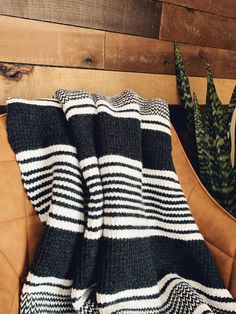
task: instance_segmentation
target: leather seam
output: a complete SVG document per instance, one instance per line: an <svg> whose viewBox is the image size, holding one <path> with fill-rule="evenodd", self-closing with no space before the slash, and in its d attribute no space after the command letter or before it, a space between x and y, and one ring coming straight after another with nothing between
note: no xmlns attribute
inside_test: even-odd
<svg viewBox="0 0 236 314"><path fill-rule="evenodd" d="M226 255L234 260L236 260L236 255L233 256L226 252L221 249L214 244L212 243L208 240L204 238L205 241L209 243L209 244L213 246L220 251Z"/></svg>
<svg viewBox="0 0 236 314"><path fill-rule="evenodd" d="M197 184L197 182L195 182L192 188L189 193L188 198L187 196L187 200L188 202ZM189 205L190 210L191 212L191 208Z"/></svg>
<svg viewBox="0 0 236 314"><path fill-rule="evenodd" d="M229 289L230 289L233 282L233 270L234 264L236 260L236 250L235 252L234 259L233 260L230 274L229 283Z"/></svg>
<svg viewBox="0 0 236 314"><path fill-rule="evenodd" d="M7 162L16 162L16 160L15 159L11 159L9 160L0 160L0 163Z"/></svg>
<svg viewBox="0 0 236 314"><path fill-rule="evenodd" d="M204 236L204 240L219 250L226 255L234 260L236 259L236 255L234 256L231 255L220 248L218 247L206 238ZM198 183L199 182L195 182L194 186L193 187L189 193L189 195L187 199L188 202L190 198L190 197L193 192L195 188ZM190 211L191 211L191 207L189 206L190 207ZM200 233L203 235L201 232Z"/></svg>
<svg viewBox="0 0 236 314"><path fill-rule="evenodd" d="M27 207L26 201L26 197L24 197L24 203L25 207L24 205L25 211L25 215L26 231L26 250L28 265L28 267L30 267L29 258L29 245L28 241L29 243L28 232L28 224L26 212L26 205Z"/></svg>
<svg viewBox="0 0 236 314"><path fill-rule="evenodd" d="M16 271L9 259L7 257L2 250L0 250L0 254L2 254L2 255L11 267L11 268L13 271L17 279L18 277L17 272Z"/></svg>
<svg viewBox="0 0 236 314"><path fill-rule="evenodd" d="M9 223L7 222L12 222L24 219L29 218L33 216L34 216L38 215L36 213L26 216L24 216L19 218L11 219L4 221L0 222L0 224Z"/></svg>
<svg viewBox="0 0 236 314"><path fill-rule="evenodd" d="M16 291L17 293L19 282L16 286L16 287L14 291L13 297L10 309L10 314L12 313L13 306L15 297L16 295Z"/></svg>

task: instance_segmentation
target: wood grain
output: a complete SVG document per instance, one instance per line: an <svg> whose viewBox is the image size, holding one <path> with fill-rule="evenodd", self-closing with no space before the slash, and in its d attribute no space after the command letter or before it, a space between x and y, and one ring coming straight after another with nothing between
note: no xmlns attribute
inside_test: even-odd
<svg viewBox="0 0 236 314"><path fill-rule="evenodd" d="M12 17L0 16L0 62L11 62L40 65L89 68L150 73L168 74L175 75L175 70L173 52L173 42L137 36L106 32L71 26L29 20ZM231 79L236 78L236 51L230 50L203 47L191 45L180 44L181 52L183 56L188 74L192 76L206 76L205 65L206 59L212 66L214 77ZM1 73L5 71L5 75L9 75L14 76L14 72L6 72L3 65ZM17 76L15 73L15 80Z"/></svg>
<svg viewBox="0 0 236 314"><path fill-rule="evenodd" d="M0 76L0 103L4 104L6 98L13 97L20 97L30 99L45 97L52 97L57 89L61 88L74 90L79 89L85 89L91 92L98 92L109 96L118 94L125 89L134 89L141 97L148 98L164 98L170 104L179 104L179 99L176 84L176 80L175 76L158 74L148 74L125 72L108 71L84 69L80 69L56 67L43 67L35 66L32 72L27 75L23 75L19 81L11 80ZM228 104L236 82L235 80L214 79L219 96L223 103ZM206 87L206 78L190 77L191 88L195 91L201 104L205 103Z"/></svg>
<svg viewBox="0 0 236 314"><path fill-rule="evenodd" d="M25 65L14 64L0 63L0 75L6 78L13 80L20 80L22 77L22 75L28 75L33 70L33 66Z"/></svg>
<svg viewBox="0 0 236 314"><path fill-rule="evenodd" d="M234 0L183 0L159 0L165 2L179 5L184 6L190 8L196 9L215 14L228 17L235 18L236 18L236 1Z"/></svg>
<svg viewBox="0 0 236 314"><path fill-rule="evenodd" d="M156 39L146 38L135 36L121 34L111 33L106 32L105 49L106 53L105 64L106 69L126 71L130 71L151 73L155 73L174 74L175 69L174 66L174 60L173 43L168 41L163 41Z"/></svg>
<svg viewBox="0 0 236 314"><path fill-rule="evenodd" d="M54 65L61 66L71 66L91 68L104 68L104 32L75 27L35 21L4 16L0 16L0 62L12 62L34 64Z"/></svg>
<svg viewBox="0 0 236 314"><path fill-rule="evenodd" d="M228 18L212 14L167 3L164 2L162 10L162 21L160 29L160 39L168 40L172 41L173 40L180 42L202 46L213 47L225 49L236 50L236 19Z"/></svg>
<svg viewBox="0 0 236 314"><path fill-rule="evenodd" d="M158 37L159 31L162 3L158 1L142 0L115 0L79 0L81 1L73 0L62 1L58 0L20 0L9 0L11 1L0 0L0 14L46 21L98 29L138 35L150 37Z"/></svg>
<svg viewBox="0 0 236 314"><path fill-rule="evenodd" d="M236 79L236 51L232 50L213 48L184 44L180 43L179 46L185 65L188 74L192 76L206 76L206 62L210 64L212 68L213 77L218 78L229 78Z"/></svg>
<svg viewBox="0 0 236 314"><path fill-rule="evenodd" d="M105 69L125 71L129 71L149 73L175 74L174 55L174 51L173 42L155 39L145 38L134 36L106 32L105 61ZM206 71L205 66L207 62L211 64L214 77L223 78L236 78L236 51L191 45L183 44L179 44L181 53L185 62L185 66L188 74L192 76L206 76Z"/></svg>

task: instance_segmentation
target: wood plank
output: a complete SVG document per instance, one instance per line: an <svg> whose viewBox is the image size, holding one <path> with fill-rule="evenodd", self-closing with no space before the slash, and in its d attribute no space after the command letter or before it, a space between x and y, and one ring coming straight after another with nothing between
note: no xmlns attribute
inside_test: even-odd
<svg viewBox="0 0 236 314"><path fill-rule="evenodd" d="M64 1L56 0L20 0L9 0L11 1L0 0L0 14L20 17L59 23L86 27L123 33L133 34L150 37L158 37L159 31L162 3L158 1L142 0L121 0L117 1L107 0L79 0L81 1L73 0Z"/></svg>
<svg viewBox="0 0 236 314"><path fill-rule="evenodd" d="M105 69L125 71L129 71L149 73L175 74L174 56L173 47L173 42L161 40L128 35L106 32L105 61ZM223 78L236 78L236 51L198 46L185 44L180 44L180 49L185 62L187 73L192 76L206 76L206 71L205 67L206 61L211 64L214 77Z"/></svg>
<svg viewBox="0 0 236 314"><path fill-rule="evenodd" d="M202 46L213 47L225 49L236 50L236 19L228 18L204 12L175 5L164 2L162 10L162 21L160 29L160 39L168 40L172 41L173 40L180 42Z"/></svg>
<svg viewBox="0 0 236 314"><path fill-rule="evenodd" d="M167 41L163 41L156 39L146 38L135 36L114 33L110 33L106 32L105 37L105 56L106 54L105 62L105 68L113 70L153 73L175 74L174 61L173 42Z"/></svg>
<svg viewBox="0 0 236 314"><path fill-rule="evenodd" d="M158 74L147 74L127 72L123 72L96 70L55 67L51 67L35 66L32 71L23 74L21 79L17 81L0 76L0 103L4 104L6 98L13 97L20 97L30 99L45 97L52 97L57 89L69 89L73 90L80 89L85 89L91 92L98 92L109 96L118 94L125 89L132 89L138 93L141 97L148 98L164 98L169 104L179 104L179 99L176 84L176 80L175 76ZM215 79L216 87L221 101L226 104L229 102L236 80ZM196 92L200 103L205 103L206 87L206 78L190 77L191 88Z"/></svg>
<svg viewBox="0 0 236 314"><path fill-rule="evenodd" d="M71 66L91 68L104 68L104 32L75 27L29 20L9 17L4 16L0 16L0 61L34 64L42 64L62 66Z"/></svg>
<svg viewBox="0 0 236 314"><path fill-rule="evenodd" d="M0 16L0 62L11 62L55 66L91 68L149 73L171 74L175 74L175 70L173 52L173 42L136 36L92 30L65 25L60 25L51 23L34 21L12 17ZM212 66L213 73L215 78L236 78L236 51L182 44L179 45L183 56L188 74L192 76L205 76L205 63L206 59ZM8 69L8 75L17 79L17 69Z"/></svg>
<svg viewBox="0 0 236 314"><path fill-rule="evenodd" d="M226 0L228 1L222 0L193 0L158 0L165 2L179 5L184 6L190 8L196 9L207 12L227 17L236 18L236 1L234 0Z"/></svg>
<svg viewBox="0 0 236 314"><path fill-rule="evenodd" d="M179 46L185 65L188 74L192 76L206 76L206 62L210 64L212 68L213 76L215 78L227 78L236 79L236 50L231 50L215 48L205 47L180 43Z"/></svg>

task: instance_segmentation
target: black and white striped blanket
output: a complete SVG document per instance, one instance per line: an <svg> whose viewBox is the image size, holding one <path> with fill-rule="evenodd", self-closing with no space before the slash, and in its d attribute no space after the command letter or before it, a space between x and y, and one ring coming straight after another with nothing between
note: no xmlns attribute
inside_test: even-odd
<svg viewBox="0 0 236 314"><path fill-rule="evenodd" d="M71 92L58 90L54 99L29 100L11 99L7 101L8 114L7 119L9 140L16 154L26 191L45 228L38 252L24 286L21 298L21 314L50 313L152 314L165 314L236 313L236 306L230 294L225 288L203 239L191 214L173 165L171 154L170 126L168 105L161 99L145 100L132 91L127 90L117 96L107 97L82 91Z"/></svg>

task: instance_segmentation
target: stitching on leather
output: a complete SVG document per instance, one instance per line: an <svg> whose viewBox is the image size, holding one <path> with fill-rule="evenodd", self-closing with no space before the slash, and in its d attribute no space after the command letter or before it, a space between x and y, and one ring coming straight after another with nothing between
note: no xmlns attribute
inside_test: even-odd
<svg viewBox="0 0 236 314"><path fill-rule="evenodd" d="M220 248L216 246L216 245L212 243L208 240L204 238L206 242L207 242L223 253L234 260L236 259L236 256L233 256L228 253L224 251Z"/></svg>
<svg viewBox="0 0 236 314"><path fill-rule="evenodd" d="M0 163L7 162L16 162L16 160L14 159L10 159L8 160L0 160Z"/></svg>
<svg viewBox="0 0 236 314"><path fill-rule="evenodd" d="M29 218L33 216L34 216L38 215L35 213L27 216L25 216L18 218L11 219L4 221L0 222L0 224L9 223L7 222L12 222L24 219Z"/></svg>
<svg viewBox="0 0 236 314"><path fill-rule="evenodd" d="M24 197L24 201L25 215L26 231L26 250L28 265L28 269L30 264L29 259L29 245L28 230L28 224L26 212L26 208L27 206L26 201L26 197Z"/></svg>
<svg viewBox="0 0 236 314"><path fill-rule="evenodd" d="M14 291L13 297L10 309L10 314L12 313L13 306L16 294L18 290L19 282L16 286L15 290Z"/></svg>
<svg viewBox="0 0 236 314"><path fill-rule="evenodd" d="M232 273L234 262L234 260L235 262L234 257L231 256L220 249L213 244L211 244L208 240L207 242L213 246L221 252L230 258L232 261L231 271L229 273L228 282L227 286L225 283L227 289L230 290L231 282Z"/></svg>
<svg viewBox="0 0 236 314"><path fill-rule="evenodd" d="M218 247L210 241L204 237L205 242L206 241L219 250L226 255L232 258L232 259L236 259L236 256L233 256L226 252L220 248ZM187 199L188 202L190 198L190 197L193 192L193 191L198 183L199 182L196 182L193 187L189 194L189 195ZM191 210L191 205L190 207L190 212Z"/></svg>
<svg viewBox="0 0 236 314"><path fill-rule="evenodd" d="M2 250L0 250L0 254L2 254L2 255L11 267L13 271L17 278L18 278L17 272L16 271L9 259L7 257Z"/></svg>
<svg viewBox="0 0 236 314"><path fill-rule="evenodd" d="M190 198L193 192L193 191L195 188L197 184L197 182L195 182L192 188L189 193L188 198L187 196L187 200L188 202ZM191 211L191 208L189 205L190 209Z"/></svg>
<svg viewBox="0 0 236 314"><path fill-rule="evenodd" d="M231 288L234 282L233 274L233 270L234 264L236 261L236 250L235 253L233 261L230 275L229 284L229 290ZM236 278L236 273L235 276Z"/></svg>

